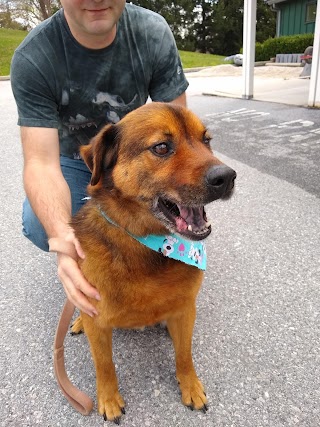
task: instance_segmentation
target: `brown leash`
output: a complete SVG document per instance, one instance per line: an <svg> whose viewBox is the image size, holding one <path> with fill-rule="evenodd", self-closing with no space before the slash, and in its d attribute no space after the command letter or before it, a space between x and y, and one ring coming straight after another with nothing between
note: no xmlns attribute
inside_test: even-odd
<svg viewBox="0 0 320 427"><path fill-rule="evenodd" d="M68 377L65 369L64 354L64 340L69 328L70 323L75 309L75 306L68 300L66 300L58 324L54 341L54 369L56 378L62 392L72 406L83 415L88 415L91 411L93 407L93 402L91 398L72 384Z"/></svg>

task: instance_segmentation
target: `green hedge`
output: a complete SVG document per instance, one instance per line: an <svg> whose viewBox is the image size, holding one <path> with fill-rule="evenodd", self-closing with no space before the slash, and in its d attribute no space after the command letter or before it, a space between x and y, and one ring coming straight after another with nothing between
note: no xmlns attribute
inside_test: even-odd
<svg viewBox="0 0 320 427"><path fill-rule="evenodd" d="M265 42L261 43L256 43L255 52L255 61L267 61L279 54L304 53L305 49L309 46L313 46L314 34L298 34L300 35L284 36L273 38L268 38Z"/></svg>

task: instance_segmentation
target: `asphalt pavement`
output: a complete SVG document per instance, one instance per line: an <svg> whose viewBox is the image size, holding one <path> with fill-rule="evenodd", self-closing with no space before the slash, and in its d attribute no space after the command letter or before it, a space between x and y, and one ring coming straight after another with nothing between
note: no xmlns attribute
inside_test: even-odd
<svg viewBox="0 0 320 427"><path fill-rule="evenodd" d="M175 378L173 349L166 331L159 327L138 331L116 331L114 335L114 356L121 392L126 402L126 413L120 424L125 427L292 427L318 427L320 423L320 263L320 193L318 188L320 175L313 163L319 157L320 141L320 121L317 111L299 107L290 107L290 120L284 120L281 115L285 109L278 104L233 99L209 101L201 95L208 87L208 80L190 78L189 106L205 120L213 133L217 155L238 172L236 194L230 201L213 203L206 209L213 224L213 231L207 242L208 265L203 286L197 302L198 313L194 336L194 361L199 376L205 384L210 407L207 415L182 407ZM87 418L74 411L60 393L53 374L52 349L54 333L65 295L57 278L54 256L37 251L21 234L21 204L24 198L22 183L22 159L16 110L10 89L10 82L0 82L1 165L0 174L2 185L0 220L1 346L0 359L1 427L107 426L95 409ZM76 337L67 336L66 361L69 374L74 383L95 399L95 376L86 339L84 335ZM250 150L259 150L250 156Z"/></svg>

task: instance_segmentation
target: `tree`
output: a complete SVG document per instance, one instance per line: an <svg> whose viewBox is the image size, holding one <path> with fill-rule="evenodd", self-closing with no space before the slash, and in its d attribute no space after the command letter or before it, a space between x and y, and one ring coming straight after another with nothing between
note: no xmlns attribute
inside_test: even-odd
<svg viewBox="0 0 320 427"><path fill-rule="evenodd" d="M0 0L0 5L1 13L9 13L11 18L12 22L19 23L25 27L31 27L48 18L54 13L61 7L59 0ZM6 19L6 26L10 25L8 19Z"/></svg>
<svg viewBox="0 0 320 427"><path fill-rule="evenodd" d="M37 24L53 15L61 6L59 0L12 0L16 5L16 10L21 12L22 16L21 17L26 20L33 25Z"/></svg>
<svg viewBox="0 0 320 427"><path fill-rule="evenodd" d="M262 43L271 37L275 37L276 33L276 14L272 10L270 6L266 4L265 0L257 0L257 16L256 37L256 41Z"/></svg>
<svg viewBox="0 0 320 427"><path fill-rule="evenodd" d="M200 1L192 0L174 0L170 1L162 0L134 0L129 2L158 13L165 18L173 33L179 49L194 50L195 42L194 28L195 18L197 13L195 9L198 2Z"/></svg>
<svg viewBox="0 0 320 427"><path fill-rule="evenodd" d="M216 0L215 2L203 1L202 3L203 10L208 9L211 3L211 10L205 14L204 19L206 19L204 27L205 37L200 37L201 33L197 32L197 48L203 51L208 51L212 53L223 55L232 55L240 52L243 44L243 20L244 0ZM274 37L276 29L276 22L275 15L271 10L264 0L257 0L257 13L256 36L257 41L262 42L270 37Z"/></svg>
<svg viewBox="0 0 320 427"><path fill-rule="evenodd" d="M13 19L12 14L10 8L10 4L8 0L5 1L1 0L0 3L0 28L20 29L18 30L24 29L22 25L18 22Z"/></svg>
<svg viewBox="0 0 320 427"><path fill-rule="evenodd" d="M205 53L211 49L213 33L212 29L213 9L216 2L213 0L200 0L197 5L197 9L198 15L195 24L196 49L201 52Z"/></svg>
<svg viewBox="0 0 320 427"><path fill-rule="evenodd" d="M22 24L15 20L13 20L11 15L10 11L0 11L0 28L5 28L17 30L26 30L27 28Z"/></svg>
<svg viewBox="0 0 320 427"><path fill-rule="evenodd" d="M211 23L211 44L210 48L213 53L223 55L231 55L239 52L242 46L243 30L243 0L218 0L213 6L213 11Z"/></svg>
<svg viewBox="0 0 320 427"><path fill-rule="evenodd" d="M133 0L132 3L158 13L166 19L172 31L179 49L188 50L196 50L224 55L239 53L242 47L243 31L243 0ZM15 26L31 27L48 18L61 7L60 0L0 0L0 27L18 28ZM262 42L275 35L276 17L264 0L257 0L257 22L256 37L257 41Z"/></svg>

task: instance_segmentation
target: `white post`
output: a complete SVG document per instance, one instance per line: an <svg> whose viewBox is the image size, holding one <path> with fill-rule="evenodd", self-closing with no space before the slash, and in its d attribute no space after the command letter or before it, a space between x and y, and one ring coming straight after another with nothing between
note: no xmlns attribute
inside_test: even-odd
<svg viewBox="0 0 320 427"><path fill-rule="evenodd" d="M242 98L249 99L253 98L253 86L254 72L255 50L256 22L257 0L244 0L244 10L243 33L243 68L242 72L243 80L243 91Z"/></svg>
<svg viewBox="0 0 320 427"><path fill-rule="evenodd" d="M308 102L308 107L315 107L320 108L320 57L319 53L320 45L320 2L317 0L317 7L315 29L313 48L312 61L310 82Z"/></svg>

